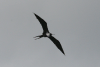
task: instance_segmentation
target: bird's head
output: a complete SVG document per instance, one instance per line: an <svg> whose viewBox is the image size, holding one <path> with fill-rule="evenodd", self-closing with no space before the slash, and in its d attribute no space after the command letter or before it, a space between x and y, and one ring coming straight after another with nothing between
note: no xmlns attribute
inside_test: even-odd
<svg viewBox="0 0 100 67"><path fill-rule="evenodd" d="M46 33L46 36L49 37L53 35L56 35L51 33Z"/></svg>
<svg viewBox="0 0 100 67"><path fill-rule="evenodd" d="M51 36L51 33L46 33L47 38L48 37Z"/></svg>

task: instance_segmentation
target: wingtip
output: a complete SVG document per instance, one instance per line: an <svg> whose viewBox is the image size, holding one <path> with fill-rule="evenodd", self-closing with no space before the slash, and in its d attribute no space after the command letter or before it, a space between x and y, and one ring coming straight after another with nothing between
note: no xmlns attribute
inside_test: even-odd
<svg viewBox="0 0 100 67"><path fill-rule="evenodd" d="M63 50L60 51L66 56Z"/></svg>
<svg viewBox="0 0 100 67"><path fill-rule="evenodd" d="M36 15L35 12L34 15Z"/></svg>
<svg viewBox="0 0 100 67"><path fill-rule="evenodd" d="M35 15L36 15L33 11L32 13Z"/></svg>
<svg viewBox="0 0 100 67"><path fill-rule="evenodd" d="M66 56L64 52L62 53Z"/></svg>
<svg viewBox="0 0 100 67"><path fill-rule="evenodd" d="M64 54L66 57L65 53Z"/></svg>

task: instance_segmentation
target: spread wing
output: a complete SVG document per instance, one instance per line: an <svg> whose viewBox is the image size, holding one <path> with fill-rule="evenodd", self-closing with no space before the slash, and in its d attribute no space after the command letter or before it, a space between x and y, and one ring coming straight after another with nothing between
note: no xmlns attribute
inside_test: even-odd
<svg viewBox="0 0 100 67"><path fill-rule="evenodd" d="M65 55L65 54L61 45L59 41L52 36L49 37L49 38L56 46L61 52Z"/></svg>
<svg viewBox="0 0 100 67"><path fill-rule="evenodd" d="M46 32L44 33L49 32L47 25L47 23L40 17L34 13L34 14L42 26L43 30L43 32Z"/></svg>

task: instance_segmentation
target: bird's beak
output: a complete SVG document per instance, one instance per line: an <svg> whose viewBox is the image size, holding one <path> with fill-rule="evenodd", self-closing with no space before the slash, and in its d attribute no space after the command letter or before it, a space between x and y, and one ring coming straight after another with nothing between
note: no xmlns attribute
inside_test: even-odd
<svg viewBox="0 0 100 67"><path fill-rule="evenodd" d="M56 34L51 34L54 35Z"/></svg>

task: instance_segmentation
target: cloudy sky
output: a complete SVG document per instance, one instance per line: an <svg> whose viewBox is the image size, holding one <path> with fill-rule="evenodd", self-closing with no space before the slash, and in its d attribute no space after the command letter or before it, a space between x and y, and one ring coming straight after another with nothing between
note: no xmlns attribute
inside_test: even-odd
<svg viewBox="0 0 100 67"><path fill-rule="evenodd" d="M100 67L100 1L98 0L0 0L0 67ZM42 38L38 40L34 40L33 36L34 37L38 35L41 35L43 30L40 24L32 12L36 13L38 15L44 19L48 24L49 31L54 34L55 34L54 37L56 37L61 43L63 48L66 55L65 57L48 38Z"/></svg>

